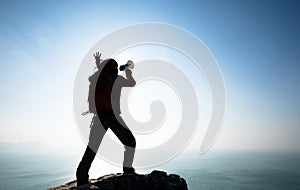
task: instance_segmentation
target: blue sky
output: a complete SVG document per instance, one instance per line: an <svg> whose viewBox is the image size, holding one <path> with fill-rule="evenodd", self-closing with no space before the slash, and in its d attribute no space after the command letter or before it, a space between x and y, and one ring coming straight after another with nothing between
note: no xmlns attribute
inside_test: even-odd
<svg viewBox="0 0 300 190"><path fill-rule="evenodd" d="M300 3L296 1L155 1L144 2L134 1L125 2L77 1L1 1L0 12L0 81L1 85L0 94L0 111L1 115L0 134L0 141L16 142L37 140L58 146L68 137L71 144L81 140L75 127L72 108L73 88L76 72L82 59L91 47L101 38L112 31L127 25L143 22L160 22L175 25L185 29L192 33L205 43L215 57L223 74L226 87L227 99L226 116L223 129L214 147L218 149L298 149L300 129L298 118L300 111L300 66L299 62L300 58Z"/></svg>

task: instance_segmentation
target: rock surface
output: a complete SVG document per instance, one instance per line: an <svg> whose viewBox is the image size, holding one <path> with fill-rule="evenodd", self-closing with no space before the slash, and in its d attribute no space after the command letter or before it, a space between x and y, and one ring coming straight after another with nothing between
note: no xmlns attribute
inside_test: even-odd
<svg viewBox="0 0 300 190"><path fill-rule="evenodd" d="M49 190L87 190L91 189L96 190L187 190L187 184L185 180L178 175L174 174L167 174L166 172L154 170L149 174L121 174L121 173L106 175L99 178L90 180L90 183L84 186L76 187L76 181L72 181L64 185L48 189Z"/></svg>

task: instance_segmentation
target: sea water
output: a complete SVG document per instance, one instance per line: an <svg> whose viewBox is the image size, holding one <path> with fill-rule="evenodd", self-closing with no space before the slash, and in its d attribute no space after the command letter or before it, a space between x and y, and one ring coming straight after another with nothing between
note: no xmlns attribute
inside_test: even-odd
<svg viewBox="0 0 300 190"><path fill-rule="evenodd" d="M200 155L196 153L189 153L184 155L179 159L175 159L166 165L166 170L171 170L185 178L187 181L189 189L194 190L213 190L215 189L224 190L293 190L300 189L300 154L293 152L271 151L212 151L204 155Z"/></svg>
<svg viewBox="0 0 300 190"><path fill-rule="evenodd" d="M185 152L164 164L151 169L137 169L138 173L150 172L155 169L167 171L169 173L175 173L186 179L189 190L245 190L249 189L258 190L293 190L300 189L300 154L293 152L267 151L210 151L202 156L195 152ZM64 184L75 179L75 170L80 159L80 155L65 154L61 153L57 154L51 153L33 153L28 151L0 150L0 189L21 189L25 190L44 189Z"/></svg>

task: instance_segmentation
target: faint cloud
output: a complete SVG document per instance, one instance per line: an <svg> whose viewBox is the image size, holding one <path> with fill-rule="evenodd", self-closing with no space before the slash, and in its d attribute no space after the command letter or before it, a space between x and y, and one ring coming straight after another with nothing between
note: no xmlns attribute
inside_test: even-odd
<svg viewBox="0 0 300 190"><path fill-rule="evenodd" d="M35 41L41 45L47 45L45 44L49 43L49 39L50 29L46 24L41 22L38 22L33 24L32 31L29 36Z"/></svg>

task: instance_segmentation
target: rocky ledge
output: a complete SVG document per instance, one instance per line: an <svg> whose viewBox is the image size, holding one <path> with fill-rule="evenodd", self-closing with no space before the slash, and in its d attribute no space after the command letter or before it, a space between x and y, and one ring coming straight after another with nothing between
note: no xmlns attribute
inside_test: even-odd
<svg viewBox="0 0 300 190"><path fill-rule="evenodd" d="M187 184L185 180L178 175L174 174L169 174L165 173L167 172L154 170L149 174L121 174L121 173L106 175L101 177L97 179L92 179L89 184L81 186L77 188L76 185L76 181L72 181L64 185L47 189L50 190L108 190L187 190Z"/></svg>

